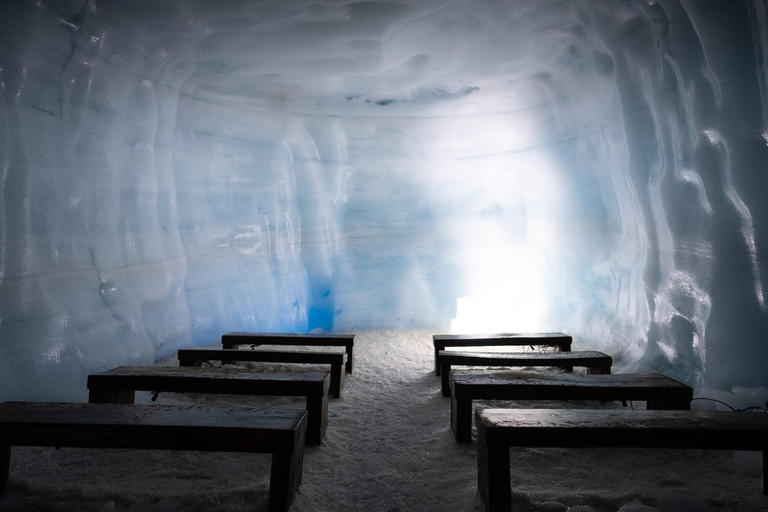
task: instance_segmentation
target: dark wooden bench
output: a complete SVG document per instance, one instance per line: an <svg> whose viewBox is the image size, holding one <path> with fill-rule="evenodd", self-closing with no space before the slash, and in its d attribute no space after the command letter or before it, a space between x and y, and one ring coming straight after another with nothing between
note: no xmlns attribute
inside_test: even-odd
<svg viewBox="0 0 768 512"><path fill-rule="evenodd" d="M250 345L254 346L265 345L292 346L313 346L344 347L348 357L345 368L347 373L352 373L354 362L354 334L330 333L326 334L306 333L262 333L240 332L232 332L222 336L222 344L224 349L235 349L242 345Z"/></svg>
<svg viewBox="0 0 768 512"><path fill-rule="evenodd" d="M647 409L689 409L693 394L692 387L660 374L612 374L606 375L552 374L529 372L477 372L452 370L451 375L451 426L459 442L471 442L472 399L499 400L575 400L616 401L646 401Z"/></svg>
<svg viewBox="0 0 768 512"><path fill-rule="evenodd" d="M135 391L253 395L292 396L305 396L308 421L306 440L311 444L317 444L322 441L327 423L327 411L329 384L329 376L327 372L299 372L259 373L234 369L157 366L140 366L136 367L119 367L102 373L89 375L88 379L89 399L90 403L110 403L133 404L135 399Z"/></svg>
<svg viewBox="0 0 768 512"><path fill-rule="evenodd" d="M477 352L439 351L441 370L441 387L443 396L450 397L450 372L453 366L498 366L509 367L532 366L552 366L570 369L574 367L586 367L588 374L611 374L612 358L602 352L590 351L542 353L518 353Z"/></svg>
<svg viewBox="0 0 768 512"><path fill-rule="evenodd" d="M346 351L318 352L277 351L253 350L209 349L184 349L178 351L179 366L200 366L203 362L220 361L224 364L228 364L236 362L265 362L305 364L330 365L330 392L335 398L339 398L344 385L344 373L343 368L348 358Z"/></svg>
<svg viewBox="0 0 768 512"><path fill-rule="evenodd" d="M433 335L433 340L435 355L435 369L436 375L440 376L440 351L444 351L448 347L471 347L494 346L552 346L563 352L571 351L572 336L561 333L532 333L528 334L500 333L498 334L439 334Z"/></svg>
<svg viewBox="0 0 768 512"><path fill-rule="evenodd" d="M477 409L475 419L478 435L478 487L488 512L507 512L511 511L510 447L557 447L566 448L599 447L619 448L626 447L649 448L747 450L763 452L763 494L768 494L768 414L691 411L660 411L525 409Z"/></svg>
<svg viewBox="0 0 768 512"><path fill-rule="evenodd" d="M304 439L307 427L307 415L305 411L272 411L249 408L226 408L132 405L7 402L0 405L0 491L8 479L11 446L25 446L138 449L270 453L272 458L269 498L269 511L287 511L301 482L303 465Z"/></svg>

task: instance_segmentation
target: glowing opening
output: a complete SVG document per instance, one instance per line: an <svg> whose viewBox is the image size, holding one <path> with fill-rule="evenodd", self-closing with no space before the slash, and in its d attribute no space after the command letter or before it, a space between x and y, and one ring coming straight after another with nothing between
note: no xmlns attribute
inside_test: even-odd
<svg viewBox="0 0 768 512"><path fill-rule="evenodd" d="M488 255L476 255L473 266L469 271L478 294L457 298L457 316L451 321L451 333L537 332L543 328L542 316L547 306L541 280L542 273L536 262L518 254L507 254L501 255L497 253Z"/></svg>
<svg viewBox="0 0 768 512"><path fill-rule="evenodd" d="M552 324L551 310L562 292L562 275L563 255L568 253L562 247L563 239L558 220L560 207L565 196L552 163L539 155L519 155L511 162L505 178L516 183L498 187L507 191L516 191L503 198L497 198L500 213L496 215L469 216L462 231L464 239L462 261L464 289L469 293L457 299L457 312L450 329L452 333L538 332L562 330L563 326ZM494 179L504 182L497 174Z"/></svg>

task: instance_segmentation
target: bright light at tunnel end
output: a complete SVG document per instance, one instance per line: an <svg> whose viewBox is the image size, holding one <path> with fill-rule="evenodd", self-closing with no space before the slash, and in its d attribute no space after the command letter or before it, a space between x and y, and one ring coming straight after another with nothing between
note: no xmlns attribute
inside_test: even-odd
<svg viewBox="0 0 768 512"><path fill-rule="evenodd" d="M451 322L450 333L458 334L517 332L540 332L539 309L535 301L513 300L508 296L468 296L457 299L457 315Z"/></svg>

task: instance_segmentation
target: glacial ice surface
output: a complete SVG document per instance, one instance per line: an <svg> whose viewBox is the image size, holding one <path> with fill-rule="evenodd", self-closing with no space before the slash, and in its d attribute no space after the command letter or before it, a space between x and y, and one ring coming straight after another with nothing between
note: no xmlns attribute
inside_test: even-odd
<svg viewBox="0 0 768 512"><path fill-rule="evenodd" d="M768 324L765 293L768 208L766 103L768 31L765 4L757 1L471 0L206 2L202 1L10 0L0 3L0 390L0 399L84 399L86 374L122 364L147 364L185 346L210 344L231 330L291 331L395 328L468 331L567 331L579 347L605 350L631 369L656 369L715 394L765 400Z"/></svg>

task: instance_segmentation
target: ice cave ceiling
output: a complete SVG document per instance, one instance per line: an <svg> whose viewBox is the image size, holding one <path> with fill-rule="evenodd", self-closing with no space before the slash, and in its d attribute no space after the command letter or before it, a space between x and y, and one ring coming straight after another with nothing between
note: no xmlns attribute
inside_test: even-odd
<svg viewBox="0 0 768 512"><path fill-rule="evenodd" d="M698 387L745 394L768 385L768 327L765 298L767 230L766 4L758 1L502 0L318 1L9 1L0 3L0 357L0 399L84 397L84 375L120 364L148 363L183 346L210 344L231 330L284 331L424 328L439 331L567 331L581 347L605 350L633 369L655 368Z"/></svg>

